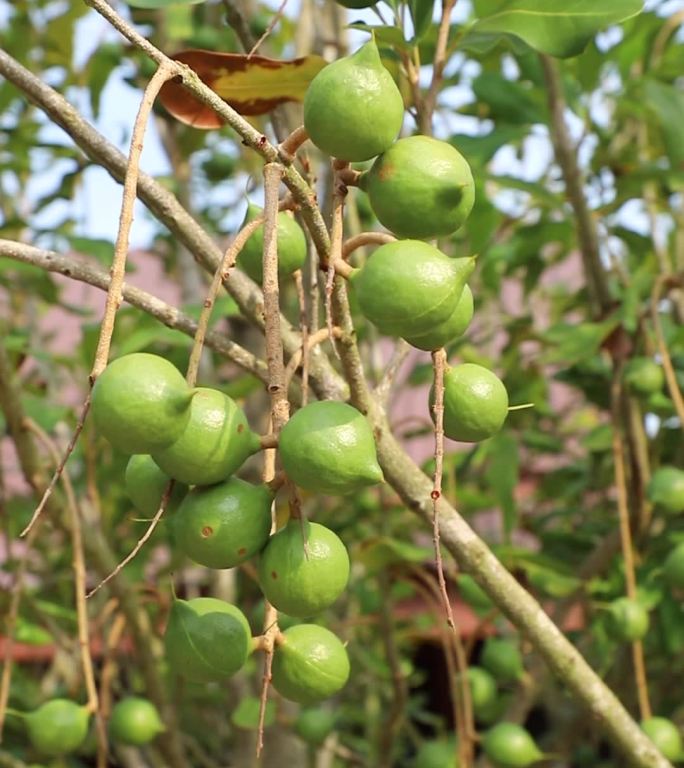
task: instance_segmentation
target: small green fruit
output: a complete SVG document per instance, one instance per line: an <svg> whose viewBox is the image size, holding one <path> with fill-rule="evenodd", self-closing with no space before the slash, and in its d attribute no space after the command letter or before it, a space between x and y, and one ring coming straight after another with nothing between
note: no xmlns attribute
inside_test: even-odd
<svg viewBox="0 0 684 768"><path fill-rule="evenodd" d="M232 476L222 483L207 487L195 487L186 497L173 519L173 533L177 548L196 562L207 567L221 569L234 567L245 561L261 550L267 543L271 527L271 512L272 496L265 486L256 486Z"/></svg>
<svg viewBox="0 0 684 768"><path fill-rule="evenodd" d="M251 650L251 634L248 622L244 615L236 606L218 599L200 597L188 601L180 600L174 601L164 636L166 655L171 670L190 681L201 683L223 680L232 676L244 665Z"/></svg>
<svg viewBox="0 0 684 768"><path fill-rule="evenodd" d="M322 744L335 727L336 719L336 714L331 711L319 708L313 709L302 709L296 720L294 725L296 733L306 742L316 746Z"/></svg>
<svg viewBox="0 0 684 768"><path fill-rule="evenodd" d="M331 495L341 495L358 491L367 486L382 482L383 478L382 471L377 462L374 439L370 426L362 414L350 405L334 401L321 401L311 403L297 411L282 429L279 439L279 454L286 473L295 484L306 490Z"/></svg>
<svg viewBox="0 0 684 768"><path fill-rule="evenodd" d="M467 280L474 270L475 262L473 258L450 258L429 244L416 240L401 240L383 245L376 249L362 268L352 272L351 282L357 295L361 311L383 334L413 338L432 333L436 327L448 320L456 310Z"/></svg>
<svg viewBox="0 0 684 768"><path fill-rule="evenodd" d="M165 728L154 704L146 699L138 697L128 697L121 700L113 707L109 722L109 728L112 739L126 745L141 746L154 740L159 733L163 732Z"/></svg>
<svg viewBox="0 0 684 768"><path fill-rule="evenodd" d="M242 466L246 459L260 449L259 438L250 429L244 413L231 398L218 390L207 388L197 388L191 404L190 417L185 428L176 441L167 447L152 454L153 459L166 474L181 482L191 485L209 485L226 479Z"/></svg>
<svg viewBox="0 0 684 768"><path fill-rule="evenodd" d="M500 430L508 414L508 394L501 380L491 371L477 364L466 363L453 367L447 367L444 376L444 433L451 439L464 442L477 442L491 437ZM434 402L434 392L431 392L430 398L431 407ZM435 415L430 407L433 420Z"/></svg>
<svg viewBox="0 0 684 768"><path fill-rule="evenodd" d="M663 576L666 583L671 587L677 589L684 589L684 541L675 547L668 555L663 566Z"/></svg>
<svg viewBox="0 0 684 768"><path fill-rule="evenodd" d="M307 242L304 232L291 214L283 211L277 214L277 229L278 273L281 278L290 275L304 265L307 255ZM263 254L264 228L263 223L250 237L246 242L237 259L237 263L256 283L261 284L263 273ZM263 209L250 203L243 225L263 214Z"/></svg>
<svg viewBox="0 0 684 768"><path fill-rule="evenodd" d="M260 558L259 567L259 582L265 597L276 609L294 617L306 618L317 614L334 603L347 586L350 568L349 558L345 546L335 533L321 524L291 520L285 527L271 537Z"/></svg>
<svg viewBox="0 0 684 768"><path fill-rule="evenodd" d="M608 631L615 640L622 642L629 642L641 639L647 634L649 627L649 615L645 607L637 601L626 597L615 599L609 606L607 626Z"/></svg>
<svg viewBox="0 0 684 768"><path fill-rule="evenodd" d="M367 160L385 151L397 137L403 123L404 108L402 96L392 77L382 64L376 43L371 40L350 56L335 61L319 72L309 85L304 100L304 125L311 140L319 149L336 158L353 162Z"/></svg>
<svg viewBox="0 0 684 768"><path fill-rule="evenodd" d="M479 712L486 712L491 708L498 697L497 683L492 674L484 668L476 666L472 666L468 668L467 675L470 688L471 700L474 714L477 719L480 719Z"/></svg>
<svg viewBox="0 0 684 768"><path fill-rule="evenodd" d="M435 739L423 742L418 750L411 765L414 768L459 768L459 762L457 752L458 746L455 739Z"/></svg>
<svg viewBox="0 0 684 768"><path fill-rule="evenodd" d="M681 761L684 756L684 747L678 727L671 720L661 717L652 717L640 722L641 728L662 754L666 758L672 762Z"/></svg>
<svg viewBox="0 0 684 768"><path fill-rule="evenodd" d="M661 366L652 359L641 357L632 359L625 365L624 374L625 381L630 391L637 395L641 395L648 396L661 391L664 383L664 374Z"/></svg>
<svg viewBox="0 0 684 768"><path fill-rule="evenodd" d="M474 202L474 182L469 165L460 153L450 144L427 136L417 135L399 140L377 158L363 184L378 220L388 229L401 238L427 239L450 235L461 227L471 212Z"/></svg>
<svg viewBox="0 0 684 768"><path fill-rule="evenodd" d="M482 742L482 746L488 758L501 768L525 768L542 759L543 755L527 730L516 724L503 722L494 726L486 732Z"/></svg>
<svg viewBox="0 0 684 768"><path fill-rule="evenodd" d="M514 682L520 679L524 671L523 659L517 643L504 638L489 638L485 641L480 658L480 664L494 676L499 682Z"/></svg>
<svg viewBox="0 0 684 768"><path fill-rule="evenodd" d="M463 334L471 322L474 311L473 295L468 285L466 284L453 312L448 319L427 333L420 336L410 337L404 337L407 342L416 348L428 351L433 351L439 349Z"/></svg>
<svg viewBox="0 0 684 768"><path fill-rule="evenodd" d="M131 456L127 464L124 477L124 486L127 495L137 510L142 514L149 517L153 517L159 509L162 497L169 483L171 478L163 472L149 455L141 454L136 454ZM167 507L167 513L172 514L177 510L178 506L185 496L188 490L186 485L176 482Z"/></svg>
<svg viewBox="0 0 684 768"><path fill-rule="evenodd" d="M684 470L671 466L662 466L653 473L647 489L647 497L665 512L674 514L684 511Z"/></svg>
<svg viewBox="0 0 684 768"><path fill-rule="evenodd" d="M190 407L193 395L179 371L169 362L161 357L145 353L134 353L119 358L111 362L97 379L92 390L92 412L97 430L117 449L127 454L149 454L170 444L180 436L190 416Z"/></svg>
<svg viewBox="0 0 684 768"><path fill-rule="evenodd" d="M282 633L274 654L272 671L274 688L285 698L304 704L313 704L334 695L343 688L348 679L350 671L349 659L343 644L332 632L318 625L308 624L301 624L290 628Z"/></svg>
<svg viewBox="0 0 684 768"><path fill-rule="evenodd" d="M73 752L83 744L87 736L90 716L86 707L66 699L55 699L47 702L34 711L25 715L24 718L31 743L38 752L46 756L62 756Z"/></svg>

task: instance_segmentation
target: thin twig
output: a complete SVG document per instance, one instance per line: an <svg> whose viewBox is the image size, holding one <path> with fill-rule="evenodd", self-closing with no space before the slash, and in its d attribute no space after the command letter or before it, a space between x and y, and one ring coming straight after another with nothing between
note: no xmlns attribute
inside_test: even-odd
<svg viewBox="0 0 684 768"><path fill-rule="evenodd" d="M229 279L230 271L234 266L239 254L249 238L264 222L263 216L259 216L246 224L238 233L226 251L222 260L215 271L212 281L203 304L202 310L199 318L186 374L186 381L191 388L196 385L197 377L203 348L210 318L218 293L223 283Z"/></svg>
<svg viewBox="0 0 684 768"><path fill-rule="evenodd" d="M299 311L299 325L302 340L300 358L302 366L301 384L302 390L301 404L304 406L308 403L309 385L309 335L307 301L306 293L304 289L302 270L297 270L294 274L294 278L297 296ZM289 383L291 378L299 364L299 361L293 362L294 354L286 366L285 373L286 382L289 390Z"/></svg>
<svg viewBox="0 0 684 768"><path fill-rule="evenodd" d="M332 216L330 240L330 249L326 279L325 300L325 318L330 340L335 354L339 356L334 340L333 327L332 295L338 263L347 265L341 259L343 237L344 215L344 205L347 192L347 187L339 180L339 174L345 169L349 167L349 163L338 161L333 161L333 183Z"/></svg>
<svg viewBox="0 0 684 768"><path fill-rule="evenodd" d="M619 522L627 597L631 600L637 600L637 586L628 503L628 495L620 417L620 405L622 398L622 367L620 364L615 371L611 388L612 442ZM649 718L651 713L642 641L636 640L631 643L636 685L641 719Z"/></svg>
<svg viewBox="0 0 684 768"><path fill-rule="evenodd" d="M432 77L428 92L424 98L419 112L420 132L426 135L432 135L432 119L443 78L443 74L448 59L447 48L451 22L451 14L457 0L443 0L442 9L433 59Z"/></svg>
<svg viewBox="0 0 684 768"><path fill-rule="evenodd" d="M85 399L70 441L49 482L28 524L19 536L24 537L28 535L44 510L63 472L69 458L74 450L85 423L91 404L91 395L89 391Z"/></svg>
<svg viewBox="0 0 684 768"><path fill-rule="evenodd" d="M139 162L143 147L143 141L149 115L157 95L163 84L173 75L171 63L162 62L146 89L134 124L128 163L124 184L122 205L111 271L111 278L107 293L107 298L94 361L89 377L91 386L106 366L114 327L115 314L122 301L121 288L124 280L130 230L133 218L133 209L137 194L137 183L139 171ZM85 400L74 434L61 460L57 464L56 470L46 490L22 536L25 536L42 512L77 443L90 407L90 395Z"/></svg>
<svg viewBox="0 0 684 768"><path fill-rule="evenodd" d="M381 245L393 242L397 239L394 235L384 232L371 231L367 232L363 232L348 239L342 244L341 253L342 260L346 261L355 250L366 245Z"/></svg>
<svg viewBox="0 0 684 768"><path fill-rule="evenodd" d="M171 480L164 491L159 508L152 519L147 529L143 535L138 541L132 551L106 576L86 596L87 600L94 595L104 586L121 572L129 562L135 558L145 544L151 537L166 509L174 487L175 481Z"/></svg>
<svg viewBox="0 0 684 768"><path fill-rule="evenodd" d="M259 39L254 43L247 55L248 60L254 55L260 46L270 35L283 14L288 1L289 0L282 0L281 4L269 23L266 29Z"/></svg>
<svg viewBox="0 0 684 768"><path fill-rule="evenodd" d="M122 287L125 275L125 271L134 206L136 200L140 158L142 153L144 138L150 113L157 96L164 83L176 74L175 68L169 63L162 61L145 90L133 127L126 175L124 181L122 204L111 270L111 278L94 361L90 375L92 385L107 365L114 326L116 312L122 301Z"/></svg>
<svg viewBox="0 0 684 768"><path fill-rule="evenodd" d="M74 574L74 590L78 632L78 640L84 680L88 699L87 704L88 710L95 715L98 744L98 753L107 754L108 744L107 732L99 707L99 700L90 648L90 637L88 613L85 597L86 585L86 573L81 520L81 514L69 473L63 471L61 478L65 493L70 524L72 545L72 566ZM60 461L60 451L54 442L44 430L30 418L25 418L24 423L26 428L32 432L47 451L56 466Z"/></svg>
<svg viewBox="0 0 684 768"><path fill-rule="evenodd" d="M434 377L434 402L433 409L435 425L434 431L435 441L435 449L434 454L435 464L431 497L433 504L433 540L437 573L448 625L455 632L455 626L451 604L448 596L444 574L440 545L440 529L437 503L442 494L442 483L444 448L444 376L446 361L446 352L442 348L432 353Z"/></svg>
<svg viewBox="0 0 684 768"><path fill-rule="evenodd" d="M659 305L664 289L672 278L666 275L660 275L654 283L651 298L651 315L658 348L669 392L682 427L684 427L684 399L678 385L676 374L664 335L660 316Z"/></svg>
<svg viewBox="0 0 684 768"><path fill-rule="evenodd" d="M329 339L330 333L329 328L323 328L308 336L307 340L306 351L298 350L292 355L285 369L285 378L288 385L300 364L304 366L308 357L308 352L323 342ZM334 338L339 339L343 336L342 331L338 326L334 326L332 330ZM302 379L302 387L304 390L304 370L303 368ZM302 405L306 404L304 398L302 398Z"/></svg>

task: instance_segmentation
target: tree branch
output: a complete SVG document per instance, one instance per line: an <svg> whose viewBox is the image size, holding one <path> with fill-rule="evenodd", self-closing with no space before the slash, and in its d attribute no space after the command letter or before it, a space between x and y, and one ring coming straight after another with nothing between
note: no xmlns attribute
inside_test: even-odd
<svg viewBox="0 0 684 768"><path fill-rule="evenodd" d="M8 240L0 239L0 256L8 257L20 262L33 265L44 270L57 273L100 289L106 291L110 281L110 275L98 265L90 264L84 260L73 256L65 256L52 251ZM122 294L125 301L155 318L168 327L194 338L198 323L192 318L173 306L139 288L123 283ZM259 378L266 384L268 380L266 364L242 347L216 331L208 331L205 340L207 346Z"/></svg>

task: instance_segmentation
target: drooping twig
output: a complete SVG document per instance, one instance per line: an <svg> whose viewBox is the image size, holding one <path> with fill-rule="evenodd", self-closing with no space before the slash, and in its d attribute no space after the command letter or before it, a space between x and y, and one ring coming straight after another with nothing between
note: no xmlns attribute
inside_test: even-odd
<svg viewBox="0 0 684 768"><path fill-rule="evenodd" d="M243 226L225 252L223 259L216 269L209 289L205 298L198 322L187 370L186 379L188 386L195 387L202 351L212 310L221 286L229 277L230 271L234 266L241 251L250 237L264 222L263 216L259 216ZM280 206L279 210L283 210L289 206L289 201Z"/></svg>
<svg viewBox="0 0 684 768"><path fill-rule="evenodd" d="M159 508L150 522L148 527L143 535L138 541L132 551L106 576L86 595L88 599L95 595L98 591L120 573L125 567L130 562L135 558L145 544L153 534L159 521L163 515L168 505L175 483L172 479L167 486L162 496Z"/></svg>
<svg viewBox="0 0 684 768"><path fill-rule="evenodd" d="M656 337L658 351L660 355L668 389L681 425L684 429L684 399L680 390L675 372L664 335L660 315L659 305L665 288L672 279L666 275L662 275L657 278L653 287L651 299L651 315Z"/></svg>
<svg viewBox="0 0 684 768"><path fill-rule="evenodd" d="M69 473L63 471L61 478L65 493L70 526L72 549L72 566L74 574L74 590L77 619L79 648L83 674L88 700L87 704L89 712L95 716L98 745L98 754L107 755L108 739L104 721L99 708L99 700L90 648L90 629L85 595L86 587L86 573L81 520L81 514ZM23 421L27 429L34 433L39 441L49 454L53 462L58 466L60 459L60 453L58 448L46 432L31 419L27 418Z"/></svg>
<svg viewBox="0 0 684 768"><path fill-rule="evenodd" d="M433 540L437 573L448 625L452 630L456 632L451 604L448 596L444 574L440 543L440 529L437 503L442 494L442 485L444 446L444 376L446 361L446 351L442 348L432 353L434 378L434 402L433 409L435 426L434 431L435 440L433 486L431 497L433 504Z"/></svg>
<svg viewBox="0 0 684 768"><path fill-rule="evenodd" d="M148 118L157 95L162 86L171 76L171 66L163 62L146 88L134 125L126 175L124 182L123 200L118 231L111 270L111 280L108 288L107 299L94 361L90 375L91 387L106 365L114 327L114 318L122 299L121 288L124 278L130 231L133 215L139 169L139 161L143 146L143 140ZM41 514L47 501L64 469L69 458L75 447L90 408L90 396L86 396L73 436L62 458L58 463L52 478L28 525L21 535L25 536Z"/></svg>
<svg viewBox="0 0 684 768"><path fill-rule="evenodd" d="M619 524L627 597L631 600L637 600L637 585L634 558L634 550L631 531L628 501L628 495L620 416L620 404L622 400L622 385L623 365L618 365L615 369L611 390L612 443ZM634 640L631 645L640 715L642 720L650 718L651 712L643 648L641 640Z"/></svg>
<svg viewBox="0 0 684 768"><path fill-rule="evenodd" d="M302 387L304 392L304 366L308 358L308 353L319 344L329 339L330 335L330 331L327 327L317 331L307 337L306 350L299 350L294 353L288 362L285 371L285 379L288 385L297 368L301 364L303 368L302 379ZM337 326L333 326L332 332L334 338L338 339L342 337L342 330ZM302 398L302 405L306 404L303 396Z"/></svg>

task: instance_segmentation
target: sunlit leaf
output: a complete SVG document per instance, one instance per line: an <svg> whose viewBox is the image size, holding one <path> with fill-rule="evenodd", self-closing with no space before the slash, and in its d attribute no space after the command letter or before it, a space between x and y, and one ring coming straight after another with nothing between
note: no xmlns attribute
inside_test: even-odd
<svg viewBox="0 0 684 768"><path fill-rule="evenodd" d="M597 32L612 24L618 23L638 14L643 8L643 0L499 0L499 2L479 3L480 18L473 28L474 33L493 33L510 34L520 38L537 51L564 58L578 55Z"/></svg>
<svg viewBox="0 0 684 768"><path fill-rule="evenodd" d="M190 49L177 54L172 58L185 64L195 71L201 80L241 115L258 115L267 113L283 102L301 101L311 80L327 64L321 56L312 55L288 61L278 60L260 56L249 57L243 54L222 53L197 49ZM160 94L160 102L177 119L196 128L213 129L223 126L223 120L209 107L196 100L180 83L169 81L163 87Z"/></svg>

